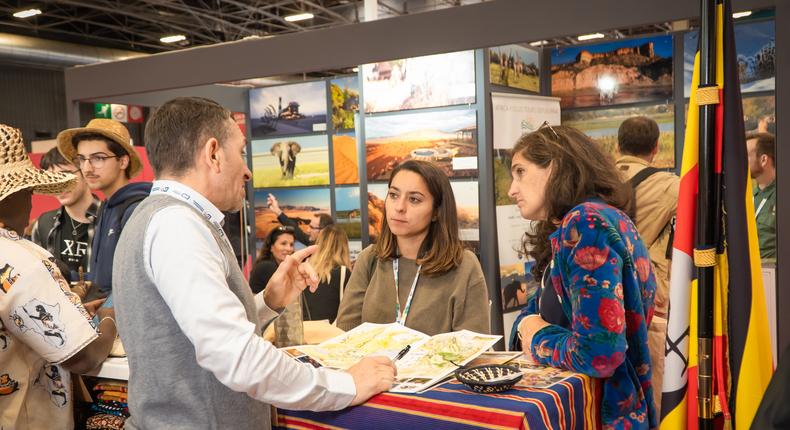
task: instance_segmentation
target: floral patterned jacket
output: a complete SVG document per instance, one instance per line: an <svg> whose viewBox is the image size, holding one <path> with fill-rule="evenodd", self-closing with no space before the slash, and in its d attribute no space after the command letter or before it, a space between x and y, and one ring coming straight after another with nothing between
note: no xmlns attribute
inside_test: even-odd
<svg viewBox="0 0 790 430"><path fill-rule="evenodd" d="M564 312L571 324L570 328L552 325L543 328L534 335L531 347L532 356L542 364L583 373L603 380L601 410L603 429L649 429L657 426L658 420L653 401L651 382L651 369L647 339L647 328L652 317L656 287L648 252L631 221L623 212L598 200L590 200L575 207L565 216L560 227L550 237L553 255L550 267L550 282L558 295ZM517 327L524 316L540 312L534 297L515 321L510 346L518 348Z"/></svg>

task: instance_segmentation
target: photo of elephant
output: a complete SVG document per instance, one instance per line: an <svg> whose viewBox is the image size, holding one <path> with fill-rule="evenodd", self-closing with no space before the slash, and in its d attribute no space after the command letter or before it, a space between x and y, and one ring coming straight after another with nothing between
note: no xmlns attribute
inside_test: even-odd
<svg viewBox="0 0 790 430"><path fill-rule="evenodd" d="M278 159L282 172L282 178L289 179L293 179L296 161L296 155L301 151L301 147L297 142L291 141L280 141L271 146L270 152Z"/></svg>
<svg viewBox="0 0 790 430"><path fill-rule="evenodd" d="M262 188L325 185L329 184L329 137L324 134L316 135L259 140L252 140L252 156L253 188Z"/></svg>

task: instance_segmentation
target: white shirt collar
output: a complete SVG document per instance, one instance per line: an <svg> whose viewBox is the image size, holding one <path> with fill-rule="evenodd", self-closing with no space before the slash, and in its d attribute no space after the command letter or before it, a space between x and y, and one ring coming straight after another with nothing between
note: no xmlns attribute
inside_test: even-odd
<svg viewBox="0 0 790 430"><path fill-rule="evenodd" d="M152 195L163 194L171 196L186 202L196 210L213 225L220 233L224 237L224 232L221 227L224 221L224 214L204 196L190 187L182 183L172 180L155 180L150 193Z"/></svg>

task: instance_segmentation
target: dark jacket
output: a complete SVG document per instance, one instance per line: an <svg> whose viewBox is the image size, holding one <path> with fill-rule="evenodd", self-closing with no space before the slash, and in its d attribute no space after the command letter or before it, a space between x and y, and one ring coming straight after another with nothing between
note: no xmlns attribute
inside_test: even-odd
<svg viewBox="0 0 790 430"><path fill-rule="evenodd" d="M296 240L307 246L314 244L310 239L308 234L304 233L304 231L299 227L299 223L296 219L290 218L283 212L277 218L281 224L286 226L290 226L294 228L294 236Z"/></svg>
<svg viewBox="0 0 790 430"><path fill-rule="evenodd" d="M309 288L303 291L303 316L304 320L328 320L332 324L337 316L338 310L342 295L340 291L344 290L351 276L351 269L345 267L345 276L341 286L341 266L335 266L330 273L330 280L320 282L315 292L311 292Z"/></svg>
<svg viewBox="0 0 790 430"><path fill-rule="evenodd" d="M58 252L56 246L57 234L62 227L64 207L60 206L59 208L41 214L32 227L31 241L44 248L57 259ZM96 196L93 196L93 202L86 211L86 216L89 220L88 229L88 240L91 244L95 233L95 226L101 202ZM85 268L86 272L90 272L91 264L91 247L88 247L87 254L87 258L88 264ZM70 281L76 281L77 274L73 273L65 274Z"/></svg>
<svg viewBox="0 0 790 430"><path fill-rule="evenodd" d="M92 270L90 279L94 284L87 298L91 299L108 296L112 288L112 275L114 254L122 228L139 203L150 194L152 184L148 182L128 183L117 191L101 206L96 224L96 233L92 242L91 266Z"/></svg>
<svg viewBox="0 0 790 430"><path fill-rule="evenodd" d="M254 295L264 290L268 282L277 269L278 265L273 258L269 258L256 262L250 275L249 283Z"/></svg>

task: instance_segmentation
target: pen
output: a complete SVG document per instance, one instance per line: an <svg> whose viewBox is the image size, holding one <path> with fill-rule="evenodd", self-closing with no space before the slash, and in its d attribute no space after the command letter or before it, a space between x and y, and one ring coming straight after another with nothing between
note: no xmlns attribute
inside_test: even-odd
<svg viewBox="0 0 790 430"><path fill-rule="evenodd" d="M411 345L408 345L400 351L398 353L393 360L393 362L399 360L409 352Z"/></svg>

